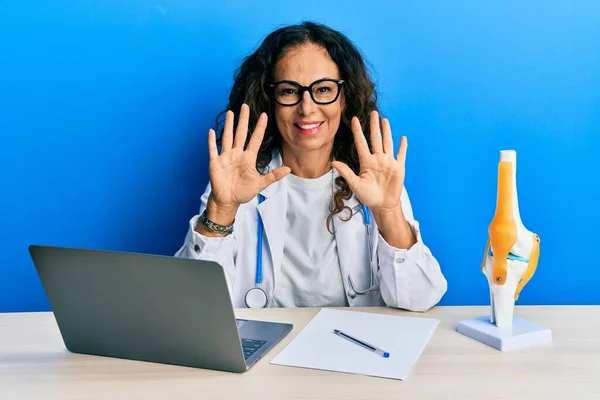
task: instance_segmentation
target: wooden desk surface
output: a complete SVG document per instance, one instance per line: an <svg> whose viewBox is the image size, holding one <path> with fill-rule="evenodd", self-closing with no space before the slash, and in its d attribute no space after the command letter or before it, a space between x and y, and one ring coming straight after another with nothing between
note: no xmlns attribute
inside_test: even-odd
<svg viewBox="0 0 600 400"><path fill-rule="evenodd" d="M268 363L317 313L319 309L287 309L237 310L238 317L294 323L295 329L247 373L238 374L69 353L65 348L51 313L0 314L0 399L135 399L308 399L475 399L480 400L503 399L600 399L600 307L591 306L563 307L517 307L516 315L552 329L553 344L506 352L501 352L455 332L456 325L460 320L487 314L487 307L437 307L424 314L411 313L388 308L357 308L353 310L403 315L438 318L441 322L407 380L402 381L274 365Z"/></svg>

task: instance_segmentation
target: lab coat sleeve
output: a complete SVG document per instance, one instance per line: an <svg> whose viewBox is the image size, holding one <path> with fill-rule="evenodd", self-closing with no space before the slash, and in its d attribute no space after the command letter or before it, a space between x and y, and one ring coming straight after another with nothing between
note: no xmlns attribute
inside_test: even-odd
<svg viewBox="0 0 600 400"><path fill-rule="evenodd" d="M382 297L387 306L421 312L426 311L438 303L447 290L447 282L435 257L423 241L418 221L414 220L411 204L405 189L403 190L402 203L404 214L416 237L417 241L414 245L407 249L395 248L385 241L382 235L378 232L377 249L377 260L379 284Z"/></svg>
<svg viewBox="0 0 600 400"><path fill-rule="evenodd" d="M192 217L189 222L188 230L181 248L176 252L175 257L188 258L192 259L214 261L220 264L223 268L226 276L230 294L233 295L233 290L236 274L235 261L237 253L237 242L235 234L235 228L233 233L224 237L210 237L200 234L194 230L199 220L199 216L203 213L206 208L208 198L211 188L209 183L201 198L199 214Z"/></svg>

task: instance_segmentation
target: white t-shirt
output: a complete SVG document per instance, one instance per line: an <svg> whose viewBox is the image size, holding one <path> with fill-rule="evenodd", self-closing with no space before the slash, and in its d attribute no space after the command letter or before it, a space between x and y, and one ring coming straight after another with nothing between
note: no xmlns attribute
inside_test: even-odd
<svg viewBox="0 0 600 400"><path fill-rule="evenodd" d="M308 179L289 174L286 178L288 186L288 199L283 256L281 270L276 280L273 301L273 307L331 307L348 305L343 285L335 237L327 228L326 222L334 189L335 169L316 179Z"/></svg>

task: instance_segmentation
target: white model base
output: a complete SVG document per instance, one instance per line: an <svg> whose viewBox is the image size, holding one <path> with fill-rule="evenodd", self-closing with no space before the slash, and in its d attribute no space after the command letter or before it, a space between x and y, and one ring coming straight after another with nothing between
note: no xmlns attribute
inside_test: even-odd
<svg viewBox="0 0 600 400"><path fill-rule="evenodd" d="M461 321L457 328L457 332L488 345L500 351L507 351L535 345L547 344L552 342L552 337L551 330L517 317L513 317L513 325L509 328L500 328L490 322L489 316L480 317Z"/></svg>

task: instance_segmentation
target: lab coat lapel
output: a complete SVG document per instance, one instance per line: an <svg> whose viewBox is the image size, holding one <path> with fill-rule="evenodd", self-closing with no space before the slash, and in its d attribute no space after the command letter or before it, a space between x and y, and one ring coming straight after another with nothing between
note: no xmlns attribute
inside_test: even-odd
<svg viewBox="0 0 600 400"><path fill-rule="evenodd" d="M366 289L370 281L370 270L368 262L368 251L366 245L366 231L363 218L360 210L362 206L354 195L349 200L345 201L345 205L351 208L353 215L359 213L348 221L349 213L347 209L333 218L333 222L343 282L347 294L351 287L347 276L351 274L353 283L358 290ZM347 298L351 304L362 301L366 296L357 296L355 299Z"/></svg>
<svg viewBox="0 0 600 400"><path fill-rule="evenodd" d="M287 191L286 180L284 179L272 184L260 193L265 197L263 202L258 205L258 212L263 222L265 238L263 246L263 254L268 254L270 258L270 263L273 268L272 276L267 269L263 267L263 278L267 288L271 291L275 284L275 278L280 271L283 255L287 206ZM278 166L281 162L280 158L276 158L268 168L273 169ZM264 267L268 265L263 262Z"/></svg>

